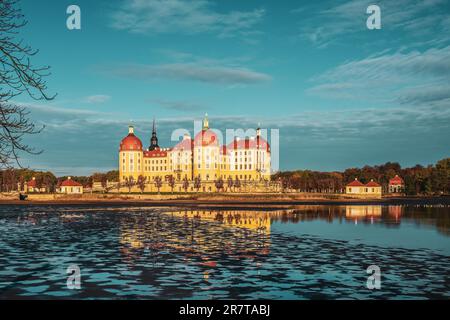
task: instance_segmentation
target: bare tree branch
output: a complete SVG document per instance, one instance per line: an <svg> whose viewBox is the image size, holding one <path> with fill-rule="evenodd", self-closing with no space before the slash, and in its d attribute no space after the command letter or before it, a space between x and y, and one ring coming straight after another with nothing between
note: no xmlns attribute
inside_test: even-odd
<svg viewBox="0 0 450 320"><path fill-rule="evenodd" d="M23 143L23 136L41 132L43 128L37 129L29 118L29 112L23 107L15 105L11 102L11 99L24 93L36 100L52 100L56 95L50 96L46 93L47 87L44 78L50 75L50 66L37 67L33 66L30 59L37 54L39 50L34 50L30 46L23 44L23 40L17 39L20 28L24 27L27 23L18 5L18 0L0 0L0 7L0 167L11 167L14 163L20 166L19 157L20 152L35 154L41 153Z"/></svg>

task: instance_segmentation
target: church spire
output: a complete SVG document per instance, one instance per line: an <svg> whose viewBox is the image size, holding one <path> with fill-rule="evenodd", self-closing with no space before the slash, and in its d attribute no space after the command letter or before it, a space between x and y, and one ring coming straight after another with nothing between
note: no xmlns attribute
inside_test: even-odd
<svg viewBox="0 0 450 320"><path fill-rule="evenodd" d="M152 137L151 135L149 150L150 151L157 149L159 149L158 140L156 130L156 125L155 118L153 118Z"/></svg>
<svg viewBox="0 0 450 320"><path fill-rule="evenodd" d="M203 120L203 130L208 130L209 128L208 114L206 113L205 112L205 116Z"/></svg>

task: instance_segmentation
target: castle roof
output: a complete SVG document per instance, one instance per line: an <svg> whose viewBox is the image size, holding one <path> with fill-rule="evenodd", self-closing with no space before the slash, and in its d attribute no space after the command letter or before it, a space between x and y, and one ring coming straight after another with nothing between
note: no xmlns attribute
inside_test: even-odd
<svg viewBox="0 0 450 320"><path fill-rule="evenodd" d="M175 145L172 150L175 151L191 151L193 148L193 140L189 137L185 137L185 138Z"/></svg>
<svg viewBox="0 0 450 320"><path fill-rule="evenodd" d="M270 153L270 146L268 142L263 138L259 136L255 137L257 138L251 138L239 139L235 138L235 140L229 144L228 143L227 149L229 150L246 149L258 149L265 150Z"/></svg>
<svg viewBox="0 0 450 320"><path fill-rule="evenodd" d="M144 151L144 157L149 157L153 158L158 157L166 157L168 149L164 149L164 150L158 147L152 150L146 151Z"/></svg>
<svg viewBox="0 0 450 320"><path fill-rule="evenodd" d="M214 133L214 131L210 129L205 129L207 130L202 130L195 136L194 141L194 145L197 146L218 146L219 142L216 133Z"/></svg>
<svg viewBox="0 0 450 320"><path fill-rule="evenodd" d="M132 133L130 133L124 138L123 138L120 144L120 151L141 151L142 149L142 143L140 139Z"/></svg>

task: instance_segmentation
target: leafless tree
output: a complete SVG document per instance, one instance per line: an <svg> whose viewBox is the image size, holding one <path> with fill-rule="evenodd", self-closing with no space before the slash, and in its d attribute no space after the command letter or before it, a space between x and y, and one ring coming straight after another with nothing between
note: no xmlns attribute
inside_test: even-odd
<svg viewBox="0 0 450 320"><path fill-rule="evenodd" d="M160 188L162 187L163 183L161 177L157 176L154 178L154 182L156 189L157 187L158 193L159 194L160 192Z"/></svg>
<svg viewBox="0 0 450 320"><path fill-rule="evenodd" d="M24 143L22 138L26 135L39 133L43 128L37 129L29 118L29 113L25 107L15 104L10 100L24 93L37 100L50 100L56 97L47 95L47 86L44 78L50 74L49 66L35 67L31 62L31 58L39 52L24 43L18 37L19 29L28 24L18 6L18 0L1 0L0 5L0 126L0 168L10 167L14 163L20 166L19 160L19 152L34 153L40 153Z"/></svg>
<svg viewBox="0 0 450 320"><path fill-rule="evenodd" d="M131 176L127 177L126 176L124 183L125 185L128 189L128 193L130 193L132 188L136 185L136 183L133 177Z"/></svg>
<svg viewBox="0 0 450 320"><path fill-rule="evenodd" d="M168 184L171 188L171 192L173 193L176 182L174 177L171 174L168 179Z"/></svg>
<svg viewBox="0 0 450 320"><path fill-rule="evenodd" d="M144 175L139 175L137 182L137 185L141 191L141 193L143 193L145 189L147 180L147 177L143 176Z"/></svg>

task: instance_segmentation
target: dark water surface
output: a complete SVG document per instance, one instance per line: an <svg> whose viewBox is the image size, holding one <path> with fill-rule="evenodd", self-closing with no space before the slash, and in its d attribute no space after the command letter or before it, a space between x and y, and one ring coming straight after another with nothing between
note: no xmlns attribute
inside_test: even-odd
<svg viewBox="0 0 450 320"><path fill-rule="evenodd" d="M276 299L423 299L450 298L450 211L448 206L301 206L288 210L233 210L229 211L197 209L104 206L96 207L74 206L0 206L0 299L38 298L43 299L91 298L138 299ZM67 288L67 268L71 265L79 266L81 273L81 286L80 290ZM366 287L369 265L377 265L381 271L381 288L371 290Z"/></svg>

